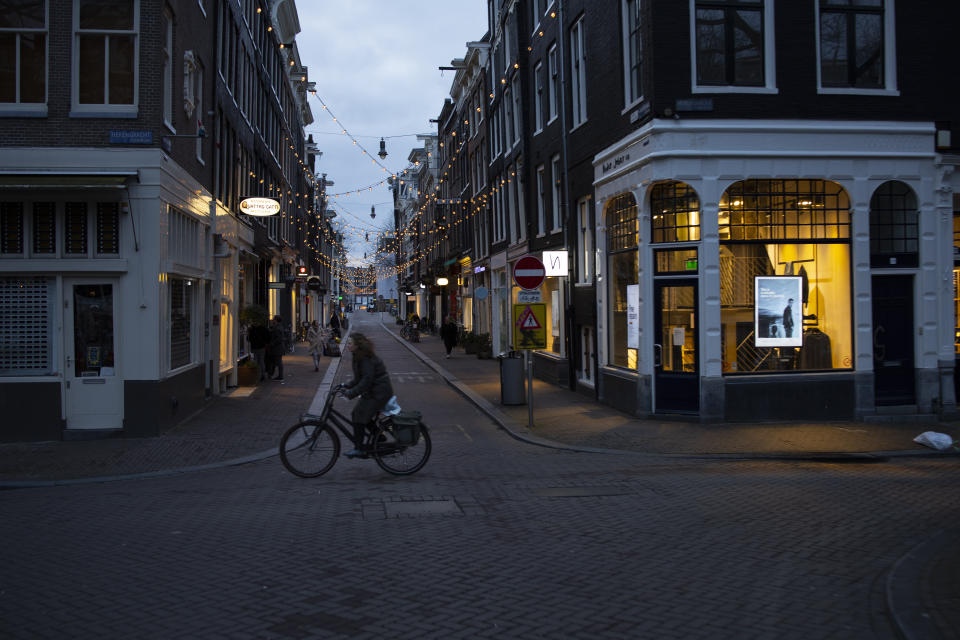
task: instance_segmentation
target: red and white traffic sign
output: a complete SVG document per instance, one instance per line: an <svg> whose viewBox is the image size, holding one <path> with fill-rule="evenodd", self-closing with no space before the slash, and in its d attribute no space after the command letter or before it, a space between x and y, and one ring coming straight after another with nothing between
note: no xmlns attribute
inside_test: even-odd
<svg viewBox="0 0 960 640"><path fill-rule="evenodd" d="M537 289L543 282L545 275L545 269L542 261L534 256L529 255L521 257L514 265L513 272L515 283L522 288L528 290Z"/></svg>

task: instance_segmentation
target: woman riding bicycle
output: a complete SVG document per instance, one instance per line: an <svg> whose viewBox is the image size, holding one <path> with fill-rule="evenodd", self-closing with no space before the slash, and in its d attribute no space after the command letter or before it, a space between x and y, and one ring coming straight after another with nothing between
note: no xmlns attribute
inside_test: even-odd
<svg viewBox="0 0 960 640"><path fill-rule="evenodd" d="M363 455L362 445L365 429L394 394L388 373L383 362L375 353L372 342L361 333L352 333L349 338L347 348L352 354L352 363L353 379L344 385L345 395L349 398L360 396L360 401L354 406L351 416L354 432L354 441L357 448L345 453L349 457L353 457Z"/></svg>

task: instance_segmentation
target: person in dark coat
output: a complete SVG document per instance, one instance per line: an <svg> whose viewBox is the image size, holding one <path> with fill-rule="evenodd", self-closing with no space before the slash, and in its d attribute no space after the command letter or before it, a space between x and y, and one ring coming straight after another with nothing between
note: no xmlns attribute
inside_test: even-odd
<svg viewBox="0 0 960 640"><path fill-rule="evenodd" d="M340 333L341 325L340 321L339 316L335 310L331 316L328 327L332 330L334 336L340 337Z"/></svg>
<svg viewBox="0 0 960 640"><path fill-rule="evenodd" d="M269 332L266 326L258 322L250 328L248 335L251 350L258 367L259 373L259 380L264 380L267 367L266 360L266 348L270 338Z"/></svg>
<svg viewBox="0 0 960 640"><path fill-rule="evenodd" d="M440 335L446 350L446 358L450 358L453 347L457 344L458 329L452 316L447 316L445 321L440 328Z"/></svg>
<svg viewBox="0 0 960 640"><path fill-rule="evenodd" d="M283 380L284 376L283 355L286 350L286 335L282 323L282 317L278 315L274 317L269 330L270 340L267 348L268 360L268 375L272 375L275 368L278 376L271 378L275 380Z"/></svg>
<svg viewBox="0 0 960 640"><path fill-rule="evenodd" d="M383 362L375 353L373 343L362 333L352 333L346 348L352 355L352 365L353 379L344 385L345 395L350 399L360 396L359 402L354 406L351 416L354 432L355 448L347 453L348 458L365 454L362 445L365 429L394 394L388 373Z"/></svg>

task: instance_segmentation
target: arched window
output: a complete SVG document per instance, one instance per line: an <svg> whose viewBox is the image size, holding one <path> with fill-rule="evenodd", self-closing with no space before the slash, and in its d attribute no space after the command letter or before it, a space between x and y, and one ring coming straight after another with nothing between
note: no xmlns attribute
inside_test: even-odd
<svg viewBox="0 0 960 640"><path fill-rule="evenodd" d="M721 346L725 373L754 373L780 371L850 369L853 363L852 281L850 241L850 199L841 185L823 180L762 180L743 180L730 186L719 201L721 323Z"/></svg>
<svg viewBox="0 0 960 640"><path fill-rule="evenodd" d="M653 243L696 241L700 240L700 203L696 192L688 185L682 182L672 181L655 184L651 190L650 202L651 218L651 238Z"/></svg>
<svg viewBox="0 0 960 640"><path fill-rule="evenodd" d="M888 181L881 185L872 195L870 206L871 267L916 267L918 263L918 221L916 196L910 187L900 181Z"/></svg>
<svg viewBox="0 0 960 640"><path fill-rule="evenodd" d="M634 196L628 192L614 197L606 204L605 215L607 230L608 283L609 303L609 364L634 369L637 365L637 348L628 337L628 302L638 286L638 243L639 239L638 208Z"/></svg>

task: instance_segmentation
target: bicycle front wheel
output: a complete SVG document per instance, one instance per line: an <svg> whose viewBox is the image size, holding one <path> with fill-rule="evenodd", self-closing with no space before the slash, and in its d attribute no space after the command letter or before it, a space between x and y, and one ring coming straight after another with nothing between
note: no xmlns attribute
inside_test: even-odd
<svg viewBox="0 0 960 640"><path fill-rule="evenodd" d="M340 441L334 430L324 423L316 420L305 420L291 427L285 432L281 440L279 450L281 461L286 469L298 477L311 478L321 476L333 467L339 455L340 449Z"/></svg>
<svg viewBox="0 0 960 640"><path fill-rule="evenodd" d="M373 438L371 453L377 464L384 470L395 475L407 475L412 474L421 469L429 459L432 449L431 441L426 425L420 423L420 437L415 445L404 445L398 444L390 426L385 426L378 429Z"/></svg>

